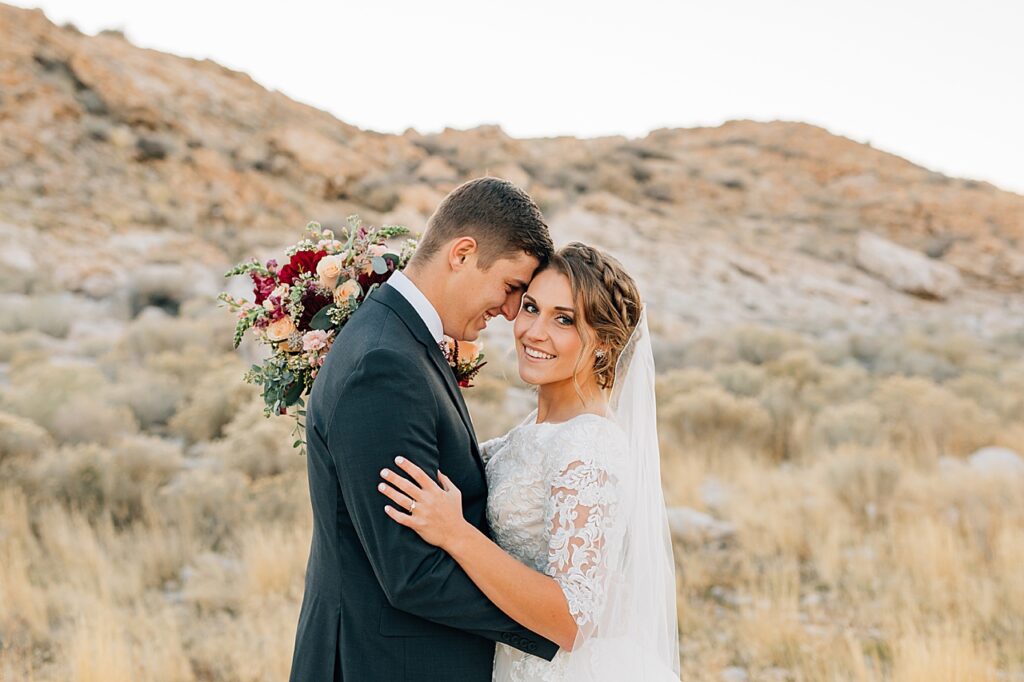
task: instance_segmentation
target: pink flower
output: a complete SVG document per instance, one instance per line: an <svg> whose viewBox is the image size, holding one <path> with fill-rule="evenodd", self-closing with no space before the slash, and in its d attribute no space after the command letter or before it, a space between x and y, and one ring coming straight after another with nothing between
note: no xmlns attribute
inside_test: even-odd
<svg viewBox="0 0 1024 682"><path fill-rule="evenodd" d="M303 344L303 351L309 352L312 351L317 351L325 347L327 343L327 333L323 330L312 330L305 333L302 338Z"/></svg>

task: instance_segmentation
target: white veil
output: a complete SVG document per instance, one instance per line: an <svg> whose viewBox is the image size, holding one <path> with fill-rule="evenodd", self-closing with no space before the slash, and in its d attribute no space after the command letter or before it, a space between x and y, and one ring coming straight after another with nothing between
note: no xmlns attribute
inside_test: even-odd
<svg viewBox="0 0 1024 682"><path fill-rule="evenodd" d="M604 579L607 598L588 636L578 635L574 650L587 648L587 655L569 656L568 680L628 680L632 682L659 682L679 679L678 632L674 562L660 472L660 455L656 423L655 370L646 310L642 310L639 321L617 363L610 405L610 416L623 431L628 447L617 477L618 507L615 514L617 531L607 545Z"/></svg>

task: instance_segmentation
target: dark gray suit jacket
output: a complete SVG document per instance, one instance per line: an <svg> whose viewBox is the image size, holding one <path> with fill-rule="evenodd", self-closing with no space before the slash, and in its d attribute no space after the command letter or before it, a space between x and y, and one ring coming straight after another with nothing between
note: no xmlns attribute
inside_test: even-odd
<svg viewBox="0 0 1024 682"><path fill-rule="evenodd" d="M291 672L291 682L350 681L385 682L490 681L495 640L550 660L558 646L517 624L490 602L447 553L422 541L415 532L392 521L382 509L390 501L377 491L380 469L393 466L394 456L403 454L434 478L439 467L462 491L465 518L489 535L486 518L487 485L472 424L451 370L416 310L395 288L385 285L373 292L340 333L313 385L307 412L307 462L314 526Z"/></svg>

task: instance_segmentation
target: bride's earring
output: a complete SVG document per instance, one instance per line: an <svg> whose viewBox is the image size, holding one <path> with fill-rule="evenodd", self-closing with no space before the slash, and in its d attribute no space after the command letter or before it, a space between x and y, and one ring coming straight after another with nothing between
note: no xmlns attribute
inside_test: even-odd
<svg viewBox="0 0 1024 682"><path fill-rule="evenodd" d="M595 351L595 357L599 360L603 359L607 353L603 350L599 349Z"/></svg>

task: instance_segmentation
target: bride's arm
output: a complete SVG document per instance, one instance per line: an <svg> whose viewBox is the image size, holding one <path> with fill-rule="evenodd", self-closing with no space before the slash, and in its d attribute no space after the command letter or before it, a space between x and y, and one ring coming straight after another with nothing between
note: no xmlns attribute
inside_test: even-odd
<svg viewBox="0 0 1024 682"><path fill-rule="evenodd" d="M442 548L450 554L485 595L500 609L523 626L555 642L564 650L572 650L577 633L577 626L571 615L564 593L556 580L528 567L506 552L472 525L465 523L462 529Z"/></svg>
<svg viewBox="0 0 1024 682"><path fill-rule="evenodd" d="M465 520L462 514L461 494L448 478L439 472L441 488L417 466L404 459L398 464L416 483L387 470L381 474L393 487L381 483L381 491L406 511L415 500L413 513L404 513L390 506L385 509L392 519L416 531L426 541L447 551L488 598L507 615L525 627L557 643L562 649L571 650L576 642L578 630L577 622L587 623L593 599L580 592L594 593L587 580L599 558L603 540L602 524L606 516L604 504L588 506L579 503L576 490L564 487L579 467L567 468L553 484L546 516L552 531L549 553L549 576L529 568L510 555ZM566 597L572 595L573 609Z"/></svg>

